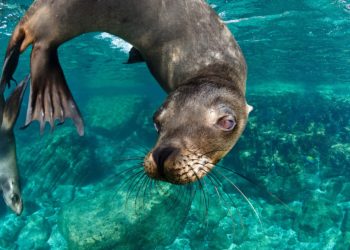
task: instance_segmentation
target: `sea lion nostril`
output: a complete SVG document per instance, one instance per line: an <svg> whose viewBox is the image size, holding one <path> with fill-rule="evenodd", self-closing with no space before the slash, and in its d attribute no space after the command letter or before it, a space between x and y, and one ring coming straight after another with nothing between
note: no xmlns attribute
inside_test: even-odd
<svg viewBox="0 0 350 250"><path fill-rule="evenodd" d="M153 151L152 155L157 167L159 174L163 177L165 177L164 170L164 163L173 152L177 151L177 149L172 147L163 147L161 148L157 148L157 149Z"/></svg>

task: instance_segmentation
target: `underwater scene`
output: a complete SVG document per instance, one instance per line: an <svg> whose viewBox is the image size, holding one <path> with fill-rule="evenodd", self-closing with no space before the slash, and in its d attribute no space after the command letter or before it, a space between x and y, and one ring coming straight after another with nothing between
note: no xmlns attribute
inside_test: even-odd
<svg viewBox="0 0 350 250"><path fill-rule="evenodd" d="M154 146L158 136L153 124L152 116L166 98L166 94L152 76L145 63L125 64L132 46L119 38L107 33L88 33L63 44L59 49L60 61L70 88L82 114L85 124L85 136L79 136L72 121L68 120L51 134L48 124L44 134L40 134L39 123L35 122L23 131L28 103L28 89L25 94L19 117L14 130L17 146L17 157L24 211L17 217L0 198L0 249L245 249L329 249L350 250L350 0L208 0L209 4L218 14L234 35L244 54L248 68L246 101L255 108L250 114L247 126L237 144L201 182L185 185L174 185L158 181L151 181L144 173L142 163L145 156ZM4 58L8 42L14 28L31 4L31 0L15 1L0 0L0 60ZM30 71L30 48L21 57L14 77L19 83Z"/></svg>

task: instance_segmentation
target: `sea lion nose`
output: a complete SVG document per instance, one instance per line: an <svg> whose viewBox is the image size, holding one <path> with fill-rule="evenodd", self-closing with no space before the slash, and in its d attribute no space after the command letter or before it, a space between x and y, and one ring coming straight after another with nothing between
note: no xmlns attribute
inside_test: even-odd
<svg viewBox="0 0 350 250"><path fill-rule="evenodd" d="M155 149L152 154L155 164L156 162L157 169L159 173L162 177L165 177L164 168L164 164L165 162L169 157L171 155L175 152L179 150L173 147L160 147L156 149Z"/></svg>

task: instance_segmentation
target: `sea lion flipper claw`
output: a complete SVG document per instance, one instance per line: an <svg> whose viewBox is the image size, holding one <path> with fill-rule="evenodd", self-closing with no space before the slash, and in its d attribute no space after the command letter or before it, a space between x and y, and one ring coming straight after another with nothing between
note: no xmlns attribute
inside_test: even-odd
<svg viewBox="0 0 350 250"><path fill-rule="evenodd" d="M24 127L26 127L34 120L39 121L41 133L43 133L45 127L45 123L48 122L53 130L55 126L55 120L62 122L67 118L71 118L74 122L80 136L84 134L84 127L80 112L67 85L62 69L59 63L57 52L57 48L50 48L40 45L34 45L31 56L31 74L32 80L31 84L29 101L26 120Z"/></svg>

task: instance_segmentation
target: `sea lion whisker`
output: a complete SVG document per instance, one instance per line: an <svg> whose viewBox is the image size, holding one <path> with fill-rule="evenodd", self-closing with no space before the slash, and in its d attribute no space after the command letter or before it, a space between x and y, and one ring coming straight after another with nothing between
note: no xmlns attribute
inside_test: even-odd
<svg viewBox="0 0 350 250"><path fill-rule="evenodd" d="M149 147L145 145L144 144L142 141L136 141L137 143L132 146L130 146L130 149L137 150L137 151L144 150L147 152L149 151Z"/></svg>
<svg viewBox="0 0 350 250"><path fill-rule="evenodd" d="M238 208L236 207L235 203L232 198L231 195L223 191L222 191L224 194L229 200L231 204L237 211L238 215L240 219L240 222L242 229L245 229L245 227L243 223L243 217L240 212ZM218 172L218 170L216 170L210 171L210 168L207 176L211 178L213 178L218 185L219 186L222 188L223 186L221 179L217 177L216 172ZM223 200L228 208L230 207L228 206L224 198L224 196L222 196ZM208 167L204 166L202 167L206 168ZM233 216L232 219L233 221Z"/></svg>
<svg viewBox="0 0 350 250"><path fill-rule="evenodd" d="M208 211L209 201L207 201L207 199L204 188L203 189L203 185L201 180L198 176L197 173L196 173L191 165L189 165L190 168L195 176L200 187L201 193L203 193L204 202L205 206L205 215L207 220L208 215Z"/></svg>
<svg viewBox="0 0 350 250"><path fill-rule="evenodd" d="M262 223L257 211L251 202L245 194L241 191L239 187L235 184L228 178L223 174L217 171L218 175L219 174L229 182L242 196L246 201L251 208L258 220L261 226L262 226Z"/></svg>
<svg viewBox="0 0 350 250"><path fill-rule="evenodd" d="M147 154L149 150L150 149L144 148L138 148L143 146L141 145L137 145L140 147L136 148L133 148L133 150L134 150L141 154L141 157L143 154L143 156Z"/></svg>
<svg viewBox="0 0 350 250"><path fill-rule="evenodd" d="M139 161L137 160L143 161L144 157L140 156L141 157L135 157L125 158L121 158L114 161L114 163L124 162L129 161Z"/></svg>
<svg viewBox="0 0 350 250"><path fill-rule="evenodd" d="M183 186L180 186L176 188L180 189L181 192L178 192L178 196L177 198L179 202L183 200L183 199L186 200L188 199L188 192L190 187L187 185ZM179 198L180 196L180 200Z"/></svg>
<svg viewBox="0 0 350 250"><path fill-rule="evenodd" d="M147 147L141 144L137 145L139 146L144 150L143 154L146 155L148 153L149 149L149 147Z"/></svg>
<svg viewBox="0 0 350 250"><path fill-rule="evenodd" d="M161 186L162 185L161 181L156 180L158 181L155 182L155 189L157 193L157 195L160 195L161 197L163 191L163 194L165 192Z"/></svg>
<svg viewBox="0 0 350 250"><path fill-rule="evenodd" d="M166 194L170 193L168 192L170 191L163 189L162 184L161 182L157 182L157 188L158 194L162 196L162 195ZM174 202L174 198L171 196L170 195L170 199ZM172 204L174 204L173 202Z"/></svg>
<svg viewBox="0 0 350 250"><path fill-rule="evenodd" d="M171 194L170 194L169 198L170 198L169 202L168 200L166 201L167 209L170 211L178 205L180 200L179 199L179 192L175 192L175 197ZM170 186L170 189L176 188L176 186ZM175 191L170 190L169 192L173 192Z"/></svg>
<svg viewBox="0 0 350 250"><path fill-rule="evenodd" d="M151 179L150 188L150 192L152 196L155 192L156 186L155 187L157 180L150 178Z"/></svg>
<svg viewBox="0 0 350 250"><path fill-rule="evenodd" d="M141 175L143 174L143 170L139 170L138 172L134 173L124 181L122 187L120 188L125 188L123 187L131 181L134 181L134 177L135 179L138 175L142 174Z"/></svg>
<svg viewBox="0 0 350 250"><path fill-rule="evenodd" d="M144 184L147 182L148 178L146 174L144 173L142 177L142 181L139 182L141 183L136 183L136 185L140 184L135 197L135 201L134 203L135 207L137 207L137 203L139 195L140 192L143 187L144 189Z"/></svg>
<svg viewBox="0 0 350 250"><path fill-rule="evenodd" d="M172 207L170 208L176 207L179 203L180 205L180 202L183 198L184 200L184 195L187 189L185 188L187 187L181 186L174 186L173 188L179 189L182 191L180 192L176 192L176 195L175 200Z"/></svg>
<svg viewBox="0 0 350 250"><path fill-rule="evenodd" d="M143 166L137 165L135 166L129 167L125 169L124 170L119 172L114 175L114 178L118 177L124 174L126 174L130 172L132 172L136 170L141 168ZM144 169L140 170L143 171L143 170Z"/></svg>
<svg viewBox="0 0 350 250"><path fill-rule="evenodd" d="M191 195L187 195L185 200L182 204L186 205L186 209L188 209L188 211L191 207L192 202L193 198L192 195L193 187L192 183L190 184L185 186L185 189L184 186L181 186L181 188L183 191L187 191L185 192ZM186 223L185 221L187 217L188 213L186 213L185 216L184 215L181 221L181 224L185 224Z"/></svg>
<svg viewBox="0 0 350 250"><path fill-rule="evenodd" d="M206 176L210 179L214 180L218 185L218 186L217 186L212 182L215 188L216 187L223 187L222 182L222 181L216 174L217 171L218 173L218 170L212 170L210 169L206 166L201 166L203 167L202 171L206 172L208 174ZM229 199L232 205L235 209L237 209L238 214L241 220L240 219L242 227L243 229L244 227L242 217L238 209L235 204L235 203L232 199L232 197L228 194L226 192L222 191ZM223 201L225 202L226 206L227 204L224 198L223 199Z"/></svg>
<svg viewBox="0 0 350 250"><path fill-rule="evenodd" d="M168 190L164 190L162 187L162 183L160 182L156 182L157 184L157 190L159 195L163 195L169 193L169 191ZM175 198L171 195L170 194L170 199L172 203L170 207L168 209L170 210L174 208L177 203L175 202L179 202L178 196L180 195L177 192L177 196ZM169 187L172 188L174 188L174 186ZM160 193L159 191L160 189Z"/></svg>
<svg viewBox="0 0 350 250"><path fill-rule="evenodd" d="M125 175L129 173L131 173L137 170L139 170L141 173L143 170L144 169L140 170L141 166L139 165L135 165L137 166L132 166L125 169L117 173L113 176L110 176L107 180L108 184L107 182L106 187L111 187L116 185L116 180L119 178L116 178L122 175ZM121 188L124 186L128 179L127 180L123 180L123 184Z"/></svg>
<svg viewBox="0 0 350 250"><path fill-rule="evenodd" d="M125 207L127 206L127 201L128 203L130 189L132 188L132 184L136 178L140 175L142 176L143 172L143 170L141 170L133 174L129 177L127 179L123 184L121 188L121 189L125 187L131 180L131 183L128 188L126 192Z"/></svg>
<svg viewBox="0 0 350 250"><path fill-rule="evenodd" d="M204 203L204 207L205 205L206 203L204 194L203 193L203 189L201 185L201 183L199 183L198 179L197 182L197 190L199 190L199 200L200 208L202 208ZM204 213L205 219L207 218L207 214L206 209L204 209Z"/></svg>
<svg viewBox="0 0 350 250"><path fill-rule="evenodd" d="M228 213L232 221L232 231L233 229L232 233L235 234L235 225L232 211L231 210L229 205L228 207L228 204L224 198L222 198L220 192L218 188L213 182L211 179L212 179L212 177L208 175L208 179L211 180L211 181L214 186L214 188L219 199L220 203L224 203L224 204L227 208L228 209Z"/></svg>
<svg viewBox="0 0 350 250"><path fill-rule="evenodd" d="M143 196L144 194L143 207L145 207L146 202L144 201L150 198L148 197L152 197L154 185L154 179L148 177L148 180L145 188L144 191Z"/></svg>
<svg viewBox="0 0 350 250"><path fill-rule="evenodd" d="M203 153L197 156L199 158L200 158L209 154L219 152L224 152L227 150L219 149L213 149L215 150L211 150ZM196 152L198 151L191 151L188 149L187 149L188 151L194 154L198 153Z"/></svg>
<svg viewBox="0 0 350 250"><path fill-rule="evenodd" d="M163 196L164 194L168 194L169 191L164 189L163 189L162 185L163 183L159 181L156 181L156 190L158 195ZM173 197L171 195L170 198L171 202L172 200L172 205L167 209L170 210L174 207L173 205L175 202Z"/></svg>
<svg viewBox="0 0 350 250"><path fill-rule="evenodd" d="M205 189L203 189L203 192L204 194L207 193L207 197L206 212L206 217L207 229L209 226L208 216L209 204L209 199L210 201L209 193L207 187L206 181L204 178L200 180L203 182L203 185Z"/></svg>
<svg viewBox="0 0 350 250"><path fill-rule="evenodd" d="M215 185L214 180L221 188L222 186L222 185L213 173L209 173L207 176L213 185L220 202L221 203L223 202L226 207L227 207L229 215L232 221L233 233L234 235L235 233L235 226L233 214L230 208L230 207L224 197L220 194L220 189L219 191L218 186ZM229 199L231 201L231 205L237 210L240 220L242 228L244 228L244 226L242 222L242 218L240 213L238 209L235 205L229 194L226 193L222 191Z"/></svg>
<svg viewBox="0 0 350 250"><path fill-rule="evenodd" d="M129 201L129 199L133 199L131 197L133 194L133 192L135 188L138 185L134 183L136 182L137 183L141 180L143 179L144 175L142 174L139 175L132 179L133 180L128 188L126 195L126 200L125 205L127 205ZM137 208L138 207L134 206L135 211L134 209L135 214L137 214ZM136 199L135 196L134 198ZM135 204L135 199L134 202Z"/></svg>
<svg viewBox="0 0 350 250"><path fill-rule="evenodd" d="M149 186L151 183L152 179L146 176L147 178L146 183L144 187L143 194L142 202L143 206L143 210L145 207L145 199L147 196L147 191L149 191Z"/></svg>
<svg viewBox="0 0 350 250"><path fill-rule="evenodd" d="M133 200L134 198L133 204L134 202L135 213L137 213L137 211L138 205L137 207L138 197L143 183L146 179L145 180L145 175L143 172L142 175L139 176L137 180L133 183L133 188L131 192L130 190L130 195L135 189L135 195L133 195Z"/></svg>
<svg viewBox="0 0 350 250"><path fill-rule="evenodd" d="M220 168L222 168L227 171L231 172L231 173L236 175L247 181L255 186L257 186L259 189L260 191L261 189L265 192L272 198L280 203L287 209L290 211L292 211L292 210L286 203L282 201L282 199L268 190L267 187L261 184L257 183L248 177L238 172L233 170L226 167L220 166Z"/></svg>
<svg viewBox="0 0 350 250"><path fill-rule="evenodd" d="M190 198L191 202L191 204L195 196L196 191L196 187L195 184L191 183L190 182L191 187L190 192L191 190L191 200Z"/></svg>
<svg viewBox="0 0 350 250"><path fill-rule="evenodd" d="M244 220L245 221L243 216L240 211L236 205L235 201L234 201L232 196L230 195L232 194L227 193L223 191L222 191L229 200L232 205L236 210L239 218L239 220L242 230L245 230ZM213 174L215 174L214 172ZM216 178L218 178L217 176Z"/></svg>
<svg viewBox="0 0 350 250"><path fill-rule="evenodd" d="M218 188L214 183L212 179L212 176L208 175L208 178L213 185L217 196L218 196L219 200L220 203L224 202L226 207L227 207L230 218L231 216L232 222L234 222L233 215L230 208L227 203L225 199L221 197L221 196L220 192ZM235 228L233 231L234 234L235 230ZM235 224L233 223L232 223L233 225Z"/></svg>
<svg viewBox="0 0 350 250"><path fill-rule="evenodd" d="M146 180L141 190L143 190L142 199L142 209L145 209L146 203L147 205L147 200L149 197L150 187L152 179L150 178L146 175L144 176L146 176Z"/></svg>
<svg viewBox="0 0 350 250"><path fill-rule="evenodd" d="M118 173L116 174L123 173L128 170L131 169L135 169L139 168L139 169L143 168L143 164L144 163L141 162L137 163L131 166L127 167L126 168L122 170Z"/></svg>
<svg viewBox="0 0 350 250"><path fill-rule="evenodd" d="M143 171L142 174L136 178L135 177L135 181L132 184L132 188L130 190L128 194L131 195L133 194L134 190L136 190L136 189L139 191L136 191L136 195L134 197L134 203L135 213L137 213L137 200L139 192L141 185L139 184L143 182L141 181L143 181L145 177L145 173ZM137 188L138 186L138 189Z"/></svg>

